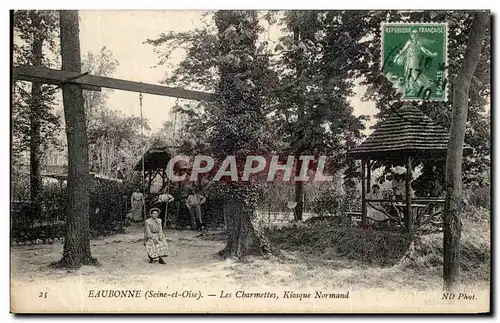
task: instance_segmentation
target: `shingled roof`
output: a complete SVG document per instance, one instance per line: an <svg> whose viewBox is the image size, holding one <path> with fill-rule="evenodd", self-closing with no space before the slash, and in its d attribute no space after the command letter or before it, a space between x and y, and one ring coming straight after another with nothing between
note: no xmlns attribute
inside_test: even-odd
<svg viewBox="0 0 500 323"><path fill-rule="evenodd" d="M137 163L134 168L135 171L142 171L142 161L144 158L144 171L148 171L166 168L169 161L171 157L171 154L167 147L153 147L148 150L141 158Z"/></svg>
<svg viewBox="0 0 500 323"><path fill-rule="evenodd" d="M379 123L373 133L360 145L349 152L350 155L355 158L372 157L380 157L403 156L407 154L418 154L441 155L446 154L449 136L449 130L437 125L417 107L408 105L392 112L387 119Z"/></svg>

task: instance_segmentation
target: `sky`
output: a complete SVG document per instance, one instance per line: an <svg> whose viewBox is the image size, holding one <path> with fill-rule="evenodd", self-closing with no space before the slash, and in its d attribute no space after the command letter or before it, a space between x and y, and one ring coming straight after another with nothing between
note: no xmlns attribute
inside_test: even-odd
<svg viewBox="0 0 500 323"><path fill-rule="evenodd" d="M201 26L202 11L165 11L157 10L129 11L125 10L116 11L93 10L95 11L80 11L80 35L82 56L88 52L98 53L104 45L108 48L119 63L118 67L112 77L122 79L157 84L164 78L166 67L153 68L158 62L158 58L151 45L142 43L149 38L156 38L161 32L176 31L187 31ZM143 99L143 116L148 119L153 131L171 118L170 112L175 103L175 98L144 94ZM108 92L108 105L111 109L120 110L127 115L140 116L139 93L113 90ZM362 102L361 97L364 92L364 88L358 88L358 95L352 99L356 115L373 115L375 108L373 102ZM270 40L277 40L280 35L279 28L271 28L268 36ZM177 55L173 55L171 62L178 64L182 59L182 51L176 51Z"/></svg>

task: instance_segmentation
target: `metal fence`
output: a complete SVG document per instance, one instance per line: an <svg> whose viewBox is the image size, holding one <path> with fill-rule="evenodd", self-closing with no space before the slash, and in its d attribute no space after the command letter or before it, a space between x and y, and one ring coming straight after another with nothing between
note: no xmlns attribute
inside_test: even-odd
<svg viewBox="0 0 500 323"><path fill-rule="evenodd" d="M11 237L12 241L32 241L40 239L44 241L57 238L59 239L65 236L66 224L66 208L67 200L63 197L57 197L59 198L43 200L40 204L36 206L29 201L15 201L11 202L11 219L10 223ZM124 224L128 208L126 196L117 196L115 200L111 203L106 200L101 200L98 195L91 196L89 212L89 223L92 235L99 236L121 231Z"/></svg>

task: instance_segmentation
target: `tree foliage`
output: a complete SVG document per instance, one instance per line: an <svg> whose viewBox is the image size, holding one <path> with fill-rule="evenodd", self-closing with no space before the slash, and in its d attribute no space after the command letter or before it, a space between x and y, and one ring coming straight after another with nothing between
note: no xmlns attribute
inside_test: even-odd
<svg viewBox="0 0 500 323"><path fill-rule="evenodd" d="M359 50L359 41L363 36L363 30L356 30L354 22L363 12L315 11L288 11L283 14L281 21L283 35L275 49L282 56L274 62L280 79L276 92L276 113L274 117L274 123L282 136L284 152L296 155L299 171L301 164L299 160L300 155L324 155L331 156L327 168L330 172L335 171L346 164L348 150L358 143L362 136L364 116L355 117L350 99L354 94L355 80L353 71L355 67L345 68L358 62L351 57ZM302 220L303 182L296 182L295 200L298 204L295 209L295 220ZM350 167L346 168L348 177L354 176ZM346 26L350 26L347 33Z"/></svg>
<svg viewBox="0 0 500 323"><path fill-rule="evenodd" d="M242 88L253 86L249 83L245 84L247 75L240 71L248 64L248 53L253 59L267 57L270 67L262 77L266 85L261 93L260 102L265 116L261 121L268 125L260 146L269 152L315 154L335 155L328 165L333 168L344 166L348 181L360 173L354 162L345 158L348 151L360 142L366 116L353 117L352 97L359 88L358 84L367 88L364 99L375 102L378 112L376 118L381 120L402 105L401 97L380 72L380 26L382 22L404 21L419 22L447 21L449 33L448 56L448 79L453 78L463 57L466 40L472 19L472 13L463 11L297 11L257 13L256 21L265 20L271 23L280 22L283 34L276 45L257 36L253 53L241 51L241 43L231 45L228 53L222 53L216 27L207 19L204 26L192 32L162 34L156 39L147 41L158 51L161 65L168 64L169 54L176 50L185 50L185 59L164 81L168 83L218 92L217 86L224 83L222 70L228 66L238 66L231 76ZM484 43L480 62L474 76L471 90L466 138L466 144L474 148L473 154L465 157L464 180L471 185L483 185L489 166L490 143L489 114L485 107L489 105L490 81L489 31ZM244 145L247 138L236 132L240 125L224 115L227 111L213 104L204 102L184 105L179 110L189 117L181 131L183 137L191 137L197 144L185 146L192 151L195 146L197 151L214 149L215 154L234 150L235 143L220 135L216 137L215 129L225 128L222 133L238 140L238 145ZM423 175L414 183L418 195L441 195L444 176L444 165L428 160L415 160L415 164L422 164ZM445 102L421 102L415 103L439 125L449 129L451 101ZM232 28L222 31L222 35L229 38L238 36L240 22ZM258 34L263 35L262 27L257 24ZM237 98L240 92L235 91L230 97ZM449 81L449 94L453 90ZM209 138L217 138L213 143Z"/></svg>
<svg viewBox="0 0 500 323"><path fill-rule="evenodd" d="M141 137L141 117L125 116L121 111L112 109L106 104L108 97L109 90L102 91L84 91L86 119L88 136L90 171L113 177L120 171L124 177L123 171L130 173L134 164L141 156L145 142L145 138ZM87 72L93 75L110 77L116 70L119 63L108 48L102 47L99 53L88 52L82 59L82 72ZM144 130L149 130L147 121L143 120Z"/></svg>
<svg viewBox="0 0 500 323"><path fill-rule="evenodd" d="M354 84L353 69L345 68L352 63L351 52L358 50L358 41L363 35L361 31L347 33L341 29L362 12L349 15L338 12L304 11L289 11L284 13L282 21L284 35L275 49L282 50L282 57L276 61L276 68L280 77L279 85L276 91L277 105L276 124L285 138L291 152L299 151L306 154L325 154L336 150L336 167L343 163L350 143L357 143L362 136L364 117L355 117L350 99L354 94Z"/></svg>
<svg viewBox="0 0 500 323"><path fill-rule="evenodd" d="M56 87L49 85L40 85L41 90L37 97L33 97L31 92L32 84L28 82L15 81L13 85L13 97L12 114L13 134L12 151L14 160L18 159L21 152L29 150L32 135L31 128L31 119L36 118L39 123L39 142L40 148L60 145L57 139L57 134L60 129L60 118L54 114L53 108L56 103ZM15 65L34 65L39 62L47 67L54 67L57 63L53 58L58 52L57 46L58 26L58 17L56 11L32 10L19 10L14 12L13 19L14 40L13 47L13 61ZM35 40L42 43L42 57L33 57L33 47ZM42 152L46 149L38 149ZM37 116L32 116L33 112Z"/></svg>
<svg viewBox="0 0 500 323"><path fill-rule="evenodd" d="M82 60L82 72L87 72L92 75L110 77L115 71L119 64L119 63L113 56L112 52L105 46L101 48L100 52L96 54L91 52L85 54ZM87 122L88 127L92 127L93 117L101 112L101 110L106 108L106 102L108 90L103 88L101 91L84 91L85 107L86 113L88 117Z"/></svg>

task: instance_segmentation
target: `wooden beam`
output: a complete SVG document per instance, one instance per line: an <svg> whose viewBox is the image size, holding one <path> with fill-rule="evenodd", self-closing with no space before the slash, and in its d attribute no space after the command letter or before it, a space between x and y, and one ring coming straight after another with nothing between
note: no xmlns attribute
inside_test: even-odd
<svg viewBox="0 0 500 323"><path fill-rule="evenodd" d="M44 78L40 76L35 76L31 75L31 71L26 71L27 65L22 67L14 67L12 74L14 80L25 81L37 83L42 83L56 85L62 85L63 82L57 80ZM83 90L97 91L101 92L101 87L89 85L82 85ZM37 69L42 69L44 68L31 67ZM72 73L70 72L63 72L66 73Z"/></svg>
<svg viewBox="0 0 500 323"><path fill-rule="evenodd" d="M216 97L215 94L204 92L187 90L158 85L131 81L92 75L82 75L78 73L66 71L51 69L44 67L22 66L13 66L13 77L18 80L33 81L50 84L60 85L64 83L70 83L82 85L84 89L92 90L96 90L102 87L106 88L136 92L194 100L203 101L214 101Z"/></svg>

